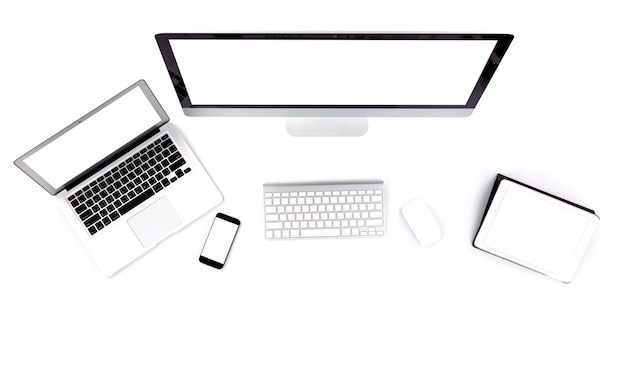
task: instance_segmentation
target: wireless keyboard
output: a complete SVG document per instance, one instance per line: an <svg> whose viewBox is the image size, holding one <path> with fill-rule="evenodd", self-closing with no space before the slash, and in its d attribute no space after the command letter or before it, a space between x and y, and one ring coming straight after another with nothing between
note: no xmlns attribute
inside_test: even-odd
<svg viewBox="0 0 626 377"><path fill-rule="evenodd" d="M385 231L384 181L370 181L295 183L275 183L263 185L265 214L265 238L270 239L300 239L326 237L337 237L341 238L383 236Z"/></svg>

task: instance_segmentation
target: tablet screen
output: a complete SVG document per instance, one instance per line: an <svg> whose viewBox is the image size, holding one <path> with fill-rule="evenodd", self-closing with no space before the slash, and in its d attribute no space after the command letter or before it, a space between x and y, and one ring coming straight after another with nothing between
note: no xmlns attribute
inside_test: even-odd
<svg viewBox="0 0 626 377"><path fill-rule="evenodd" d="M476 238L475 246L479 248L537 271L564 281L570 280L580 260L598 220L596 215L570 204L540 192L508 180L503 180L499 186Z"/></svg>

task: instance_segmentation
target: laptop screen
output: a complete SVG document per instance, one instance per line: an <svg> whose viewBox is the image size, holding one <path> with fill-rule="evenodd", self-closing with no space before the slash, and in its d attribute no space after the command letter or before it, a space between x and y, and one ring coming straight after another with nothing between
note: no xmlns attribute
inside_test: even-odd
<svg viewBox="0 0 626 377"><path fill-rule="evenodd" d="M25 155L21 162L44 182L38 182L50 192L46 184L50 186L57 192L63 186L134 139L154 126L162 123L162 118L153 105L140 86L135 86L120 96L109 101L80 119Z"/></svg>

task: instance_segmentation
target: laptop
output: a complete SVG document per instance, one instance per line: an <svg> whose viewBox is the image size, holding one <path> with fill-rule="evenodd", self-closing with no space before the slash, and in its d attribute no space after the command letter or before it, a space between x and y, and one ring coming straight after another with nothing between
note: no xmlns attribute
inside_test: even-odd
<svg viewBox="0 0 626 377"><path fill-rule="evenodd" d="M144 80L140 80L124 90L17 159L16 165L55 198L65 216L89 252L101 272L106 276L111 276L168 237L213 208L223 200L222 194L164 111Z"/></svg>

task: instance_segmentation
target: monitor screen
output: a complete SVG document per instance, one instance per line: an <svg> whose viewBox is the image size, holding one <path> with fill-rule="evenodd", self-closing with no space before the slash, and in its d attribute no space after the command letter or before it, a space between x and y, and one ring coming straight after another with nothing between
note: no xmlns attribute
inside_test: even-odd
<svg viewBox="0 0 626 377"><path fill-rule="evenodd" d="M185 115L194 116L258 116L313 117L429 116L468 116L475 107L513 38L505 34L158 34L156 38Z"/></svg>
<svg viewBox="0 0 626 377"><path fill-rule="evenodd" d="M159 124L162 120L142 91L140 87L136 87L110 104L56 137L24 159L24 163L38 174L53 187L57 189L108 156L114 151L120 148L152 126Z"/></svg>

